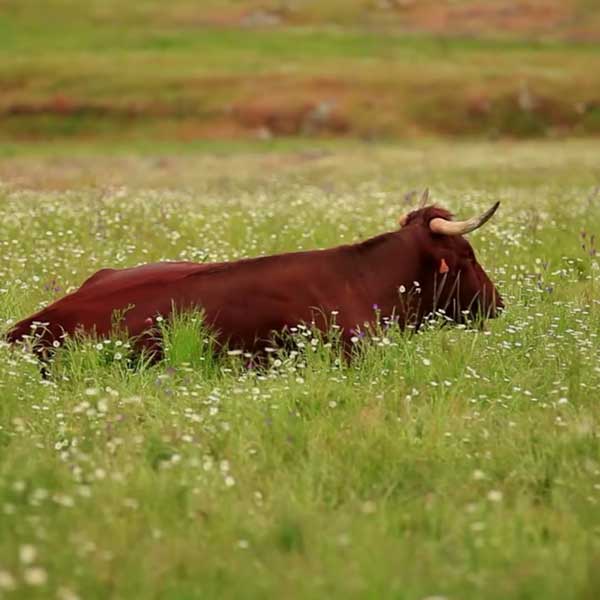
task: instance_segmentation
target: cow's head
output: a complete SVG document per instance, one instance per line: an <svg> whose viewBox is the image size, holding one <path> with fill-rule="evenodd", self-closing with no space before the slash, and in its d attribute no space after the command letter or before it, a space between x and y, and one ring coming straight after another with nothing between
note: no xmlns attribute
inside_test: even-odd
<svg viewBox="0 0 600 600"><path fill-rule="evenodd" d="M481 227L494 215L500 203L497 202L483 214L463 221L452 221L452 213L433 205L426 206L429 194L426 189L421 200L422 207L400 218L399 223L402 228L412 227L421 242L424 253L424 264L432 282L422 282L428 286L433 309L441 308L445 310L447 315L460 323L467 315L470 319L481 317L495 317L504 306L502 299L495 286L476 259L472 246L463 236Z"/></svg>

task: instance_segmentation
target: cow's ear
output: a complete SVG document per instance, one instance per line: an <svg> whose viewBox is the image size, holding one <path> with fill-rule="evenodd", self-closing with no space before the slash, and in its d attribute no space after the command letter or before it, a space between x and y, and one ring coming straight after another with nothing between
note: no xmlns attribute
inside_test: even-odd
<svg viewBox="0 0 600 600"><path fill-rule="evenodd" d="M440 274L444 274L449 273L450 269L447 263L444 258L441 258L439 264L438 270Z"/></svg>

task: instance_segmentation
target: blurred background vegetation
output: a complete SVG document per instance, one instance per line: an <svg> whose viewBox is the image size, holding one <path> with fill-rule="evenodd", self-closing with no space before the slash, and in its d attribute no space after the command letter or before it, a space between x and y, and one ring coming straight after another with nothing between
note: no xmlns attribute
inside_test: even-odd
<svg viewBox="0 0 600 600"><path fill-rule="evenodd" d="M531 138L599 135L600 131L600 7L597 0L176 0L155 0L0 0L0 142L11 143L51 140L126 141L271 140L275 138L339 138L386 140L442 136Z"/></svg>

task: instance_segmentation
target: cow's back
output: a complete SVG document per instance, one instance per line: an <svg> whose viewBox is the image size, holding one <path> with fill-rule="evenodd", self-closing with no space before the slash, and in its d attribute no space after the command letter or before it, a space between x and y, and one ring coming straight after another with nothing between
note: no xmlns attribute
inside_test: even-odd
<svg viewBox="0 0 600 600"><path fill-rule="evenodd" d="M190 274L205 269L208 265L186 262L161 262L123 269L102 269L91 276L76 290L16 324L9 332L7 336L8 341L13 343L32 333L32 327L35 323L41 343L50 343L66 334L72 334L78 329L100 335L107 335L115 323L115 313L122 312L124 317L129 310L135 309L136 305L165 294L174 283Z"/></svg>
<svg viewBox="0 0 600 600"><path fill-rule="evenodd" d="M351 297L340 281L347 278L339 273L352 270L341 252L321 251L299 253L221 263L162 262L123 269L104 269L91 276L75 291L20 322L9 332L8 339L13 342L30 333L33 322L47 323L40 341L46 345L78 330L104 337L117 327L125 330L129 336L138 336L153 326L157 315L168 316L174 309L183 311L195 308L204 311L208 326L213 328L223 342L231 341L247 348L254 346L257 338L264 338L288 325L310 320L315 309L331 310L338 307L341 293Z"/></svg>

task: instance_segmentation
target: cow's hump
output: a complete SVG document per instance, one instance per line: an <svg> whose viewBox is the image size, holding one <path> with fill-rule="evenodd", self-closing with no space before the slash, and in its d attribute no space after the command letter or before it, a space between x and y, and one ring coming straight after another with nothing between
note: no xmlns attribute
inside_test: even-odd
<svg viewBox="0 0 600 600"><path fill-rule="evenodd" d="M103 268L95 273L83 282L79 289L85 288L104 279L108 276L118 271L118 269L110 268Z"/></svg>

